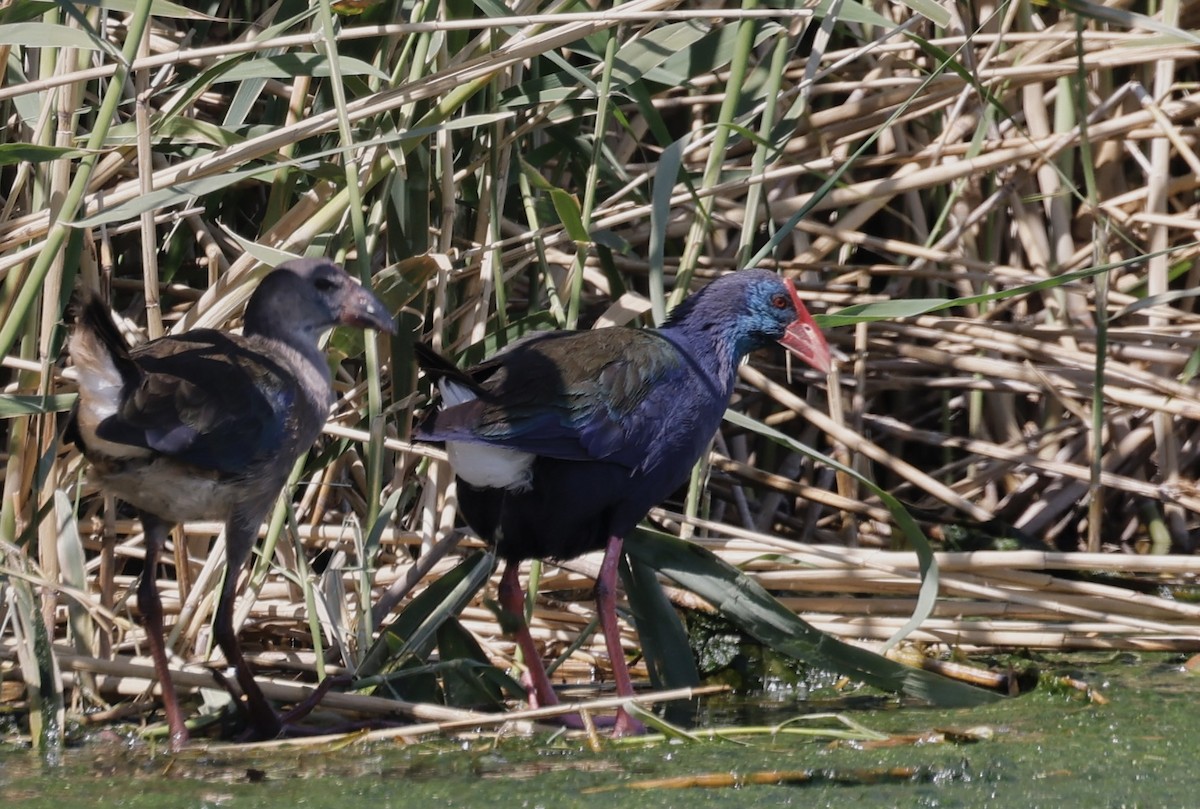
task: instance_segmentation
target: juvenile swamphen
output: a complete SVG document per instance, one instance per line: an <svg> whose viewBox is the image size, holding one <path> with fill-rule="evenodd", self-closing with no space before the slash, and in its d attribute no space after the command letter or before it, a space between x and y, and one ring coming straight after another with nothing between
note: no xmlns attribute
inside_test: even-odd
<svg viewBox="0 0 1200 809"><path fill-rule="evenodd" d="M778 342L818 370L829 371L829 347L790 282L759 268L724 275L679 305L661 328L546 332L527 337L464 373L423 345L417 350L426 372L440 379L441 408L429 413L415 433L419 440L444 443L458 481L458 500L466 521L507 562L500 586L500 602L520 623L516 638L530 671L526 685L532 705L558 703L524 620L524 597L518 582L519 562L531 558L569 559L604 547L605 552L595 591L600 620L619 695L632 696L632 685L620 642L615 609L615 584L624 536L658 503L681 485L714 436L731 397L739 363L748 352ZM614 736L636 731L636 724L622 709L616 717Z"/></svg>
<svg viewBox="0 0 1200 809"><path fill-rule="evenodd" d="M322 333L339 324L392 332L393 324L382 302L336 265L324 259L291 260L266 276L248 300L242 335L202 328L127 348L106 306L95 296L85 296L69 346L79 379L79 398L64 435L81 447L100 486L136 508L145 533L145 561L136 596L159 680L173 748L183 747L189 737L173 686L164 645L162 605L155 584L156 564L172 524L190 520L225 520L226 571L215 617L216 642L235 671L254 737L271 738L281 733L281 721L264 697L242 655L232 623L238 580L262 525L298 457L310 448L320 433L333 401L330 371L318 341Z"/></svg>

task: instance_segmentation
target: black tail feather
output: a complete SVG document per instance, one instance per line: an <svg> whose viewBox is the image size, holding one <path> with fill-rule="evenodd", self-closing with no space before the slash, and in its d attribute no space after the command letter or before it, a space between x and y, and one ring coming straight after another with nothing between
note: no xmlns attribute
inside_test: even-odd
<svg viewBox="0 0 1200 809"><path fill-rule="evenodd" d="M448 359L437 352L426 344L419 342L414 342L413 347L419 365L426 374L434 380L446 379L464 386L479 393L479 383L468 374L457 367Z"/></svg>

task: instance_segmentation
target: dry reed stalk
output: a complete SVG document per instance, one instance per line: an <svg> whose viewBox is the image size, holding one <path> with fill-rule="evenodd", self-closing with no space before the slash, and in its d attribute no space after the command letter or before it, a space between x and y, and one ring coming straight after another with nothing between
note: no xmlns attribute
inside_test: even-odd
<svg viewBox="0 0 1200 809"><path fill-rule="evenodd" d="M548 55L585 64L574 50L583 35L618 29L625 46L698 12L667 2L638 0L611 11L547 17L536 2L503 19L342 25L333 42L369 45L394 76L354 78L360 92L340 109L324 104L319 76L265 79L235 138L172 142L167 126L180 121L220 128L242 85L209 83L190 96L183 80L231 59L306 53L322 39L314 29L286 29L256 38L274 19L227 41L189 42L169 19L151 23L129 88L159 90L128 98L136 135L115 139L97 162L80 209L92 214L180 184L258 167L275 216L251 231L186 198L86 230L83 274L115 267L114 288L171 330L229 322L243 305L253 264L244 242L301 252L318 245L353 259L359 245L341 237L351 207L344 182L272 161L291 156L357 161L364 204L381 238L368 244L391 263L408 222L390 205L402 197L440 263L428 297L418 300L438 346L460 346L543 309L562 319L569 267L580 273L584 312L593 306L624 323L648 310L653 273L710 275L740 265L739 244L760 244L798 210L807 215L762 262L796 276L816 311L915 299L971 297L965 304L829 329L854 364L837 378L848 412L834 420L796 394L763 356L745 370L737 407L815 446L845 445L851 465L916 505L929 533L947 536L962 526L1009 539L1009 525L1055 550L1104 549L1110 553L1030 551L939 554L944 597L916 640L973 646L1058 644L1078 648L1198 648L1191 604L1137 592L1143 584L1193 587L1200 520L1200 400L1194 386L1200 217L1196 73L1200 50L1188 39L1088 20L1077 36L1072 14L1037 6L930 39L959 69L941 70L936 56L887 28L866 42L840 23L811 53L791 53L777 96L748 95L743 126L773 102L777 106L769 160L747 140L716 151L720 171L705 183L730 65L652 89L648 110L615 93L621 121L600 134L612 164L573 163L569 152L531 167L570 194L594 194L590 229L624 245L619 252L577 242L534 188L518 204L503 204L524 179L509 154L528 160L556 136L558 121L596 120L587 92L487 109L497 118L473 126L462 88L486 88L493 100L523 89L529 66ZM859 485L834 492L822 473L753 437L730 431L714 464L712 523L657 510L654 518L716 551L823 629L847 637L883 638L906 619L916 587L914 554L881 552L899 541L891 514ZM467 537L454 546L455 508L442 450L408 443L412 369L397 368L387 437L362 429L369 385L347 376L329 439L353 443L344 458L313 472L294 504L303 554L339 554L324 594L346 622L376 628L480 545ZM85 486L78 527L94 594L63 585L48 529L23 553L41 574L47 624L61 641L69 632L63 598L88 604L104 644L121 651L142 642L127 612L142 550L138 526L102 506ZM82 110L118 67L97 50L20 81L0 76L0 97L16 139L71 146ZM291 570L298 558L284 541L239 611L267 669L310 678L318 663L309 648L284 661L270 650L304 646L308 616ZM17 290L57 217L49 200L68 186L74 157L19 163L0 216L0 280ZM179 655L202 659L219 567L218 524L192 524L181 535L173 572L158 575ZM36 522L35 470L64 488L79 477L75 451L48 452L56 424L42 413L3 420L5 517L19 534ZM71 392L73 380L49 355L63 273L54 271L29 318L28 341L1 357L3 395ZM532 631L556 651L589 625L591 558L545 569ZM391 453L394 487L421 486L415 505L378 531L378 552L358 571L360 541L381 498L366 470L372 451ZM461 617L495 663L508 667L513 649L478 598ZM150 269L168 259L149 247L187 233L199 272L157 277ZM593 636L559 669L562 676L588 682L608 664ZM674 136L693 129L680 151L681 177L660 177L666 143L650 137L654 109ZM793 19L799 13L706 8L706 20ZM61 659L101 675L105 689L125 675L102 670L108 651L81 658L63 648ZM871 3L912 30L942 34L894 4ZM670 257L690 232L705 254L689 267ZM414 62L414 43L436 31L441 45L425 67ZM852 529L860 549L800 545L794 537L836 541ZM428 167L437 175L419 198L403 183ZM125 22L98 10L108 24L97 29L119 46ZM647 260L654 237L670 245L661 268ZM363 142L342 143L334 136L344 122L359 128ZM705 610L694 595L669 590L677 604ZM656 234L653 193L667 206ZM1194 20L1198 4L1181 3L1181 20ZM747 88L766 86L757 61ZM362 597L385 605L366 616ZM257 120L279 103L284 117ZM145 274L123 271L136 255ZM446 117L417 117L444 104ZM451 54L447 34L466 44ZM1000 290L1011 298L973 299Z"/></svg>

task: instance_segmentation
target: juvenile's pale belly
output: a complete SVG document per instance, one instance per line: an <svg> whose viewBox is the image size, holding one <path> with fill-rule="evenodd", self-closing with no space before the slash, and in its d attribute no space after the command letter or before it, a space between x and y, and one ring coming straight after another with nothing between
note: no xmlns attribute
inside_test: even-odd
<svg viewBox="0 0 1200 809"><path fill-rule="evenodd" d="M171 522L206 520L225 521L245 486L245 481L221 480L215 472L191 467L185 477L181 475L179 462L162 459L145 462L115 462L93 459L92 477L102 488L138 509L149 512Z"/></svg>

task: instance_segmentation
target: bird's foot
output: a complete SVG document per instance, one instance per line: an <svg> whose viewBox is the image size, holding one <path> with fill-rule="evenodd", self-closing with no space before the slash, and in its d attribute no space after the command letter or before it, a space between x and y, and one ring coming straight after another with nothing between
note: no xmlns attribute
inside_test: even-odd
<svg viewBox="0 0 1200 809"><path fill-rule="evenodd" d="M319 706L326 695L336 687L351 685L354 678L350 675L340 675L324 678L306 698L281 715L268 706L254 710L253 703L242 700L234 684L219 672L214 672L217 679L234 698L234 703L246 727L236 738L238 742L268 741L281 738L298 738L349 733L365 730L399 727L402 723L384 719L349 721L318 726L299 724Z"/></svg>
<svg viewBox="0 0 1200 809"><path fill-rule="evenodd" d="M214 679L229 694L233 708L244 728L233 737L239 742L264 741L280 738L284 731L284 721L266 702L259 691L257 698L246 695L236 682L219 669L213 668L211 672Z"/></svg>
<svg viewBox="0 0 1200 809"><path fill-rule="evenodd" d="M279 731L271 736L259 736L254 727L249 727L237 738L238 742L243 743L324 736L335 736L369 730L377 730L401 727L405 723L381 719L347 721L318 726L297 724L281 721Z"/></svg>
<svg viewBox="0 0 1200 809"><path fill-rule="evenodd" d="M620 708L616 715L593 716L589 713L587 718L578 713L571 713L539 720L548 724L552 724L571 730L588 731L589 721L592 728L606 730L611 729L611 738L619 738L642 735L647 732L645 725Z"/></svg>
<svg viewBox="0 0 1200 809"><path fill-rule="evenodd" d="M618 738L643 735L647 733L647 728L642 722L636 719L623 708L617 711L613 725L612 734L612 738Z"/></svg>
<svg viewBox="0 0 1200 809"><path fill-rule="evenodd" d="M596 716L589 714L587 718L578 713L570 713L545 719L546 723L558 725L571 730L588 730L589 721L592 728L610 729L613 738L641 735L647 732L643 723L633 717L623 708L619 708L614 716ZM536 688L535 679L527 669L520 678L521 685L525 688L527 701L531 709L555 706L561 703L553 688L543 689Z"/></svg>
<svg viewBox="0 0 1200 809"><path fill-rule="evenodd" d="M350 685L353 681L353 677L348 674L326 677L317 686L305 699L295 705L281 718L284 726L300 721L317 708L328 692L337 687Z"/></svg>

